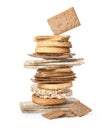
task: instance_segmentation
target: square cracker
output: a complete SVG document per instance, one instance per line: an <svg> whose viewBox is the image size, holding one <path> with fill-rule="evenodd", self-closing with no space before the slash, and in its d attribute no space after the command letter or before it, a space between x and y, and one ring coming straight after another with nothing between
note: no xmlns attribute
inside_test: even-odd
<svg viewBox="0 0 110 130"><path fill-rule="evenodd" d="M80 102L74 102L72 106L71 107L71 111L75 114L80 117L83 116L92 111L91 109L82 103Z"/></svg>
<svg viewBox="0 0 110 130"><path fill-rule="evenodd" d="M65 12L61 12L61 13L54 16L48 19L47 21L50 26L52 31L53 31L54 35L58 35L74 28L80 25L80 23L76 13L73 7L69 8L70 9L63 11Z"/></svg>
<svg viewBox="0 0 110 130"><path fill-rule="evenodd" d="M65 114L66 113L62 110L58 109L59 110L54 110L51 112L44 114L42 114L42 116L48 119L52 119L64 116Z"/></svg>
<svg viewBox="0 0 110 130"><path fill-rule="evenodd" d="M65 112L64 118L65 117L76 117L76 114L75 114L70 110L66 111Z"/></svg>

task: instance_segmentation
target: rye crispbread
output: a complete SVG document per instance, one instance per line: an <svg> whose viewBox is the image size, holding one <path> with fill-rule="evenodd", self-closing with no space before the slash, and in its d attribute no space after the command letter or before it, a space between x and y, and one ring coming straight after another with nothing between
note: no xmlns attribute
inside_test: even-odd
<svg viewBox="0 0 110 130"><path fill-rule="evenodd" d="M92 111L91 109L82 103L80 102L74 102L72 107L71 105L71 111L76 114L76 115L80 117L83 116Z"/></svg>
<svg viewBox="0 0 110 130"><path fill-rule="evenodd" d="M57 109L59 110L54 110L51 112L44 114L42 114L42 116L48 119L53 119L61 117L65 115L65 112L63 110Z"/></svg>
<svg viewBox="0 0 110 130"><path fill-rule="evenodd" d="M80 24L79 20L75 11L73 7L70 8L52 17L47 20L48 24L49 24L51 29L54 34L54 35L58 35L74 28L79 26Z"/></svg>

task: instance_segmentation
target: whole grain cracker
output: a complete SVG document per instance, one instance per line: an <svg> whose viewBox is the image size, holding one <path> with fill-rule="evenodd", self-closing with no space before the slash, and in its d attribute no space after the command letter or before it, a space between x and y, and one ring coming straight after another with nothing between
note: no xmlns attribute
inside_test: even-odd
<svg viewBox="0 0 110 130"><path fill-rule="evenodd" d="M53 31L54 35L58 35L74 28L79 26L80 24L79 20L75 11L73 7L72 7L68 9L63 12L60 13L48 19L47 21L50 26L52 31Z"/></svg>
<svg viewBox="0 0 110 130"><path fill-rule="evenodd" d="M65 112L63 110L57 109L59 110L54 110L51 112L44 114L42 114L42 116L48 119L52 119L61 117L65 115Z"/></svg>
<svg viewBox="0 0 110 130"><path fill-rule="evenodd" d="M65 111L65 113L64 117L75 117L77 115L70 110L67 111Z"/></svg>
<svg viewBox="0 0 110 130"><path fill-rule="evenodd" d="M80 117L83 116L92 111L91 109L82 103L80 102L74 102L71 108L71 111L76 114L76 115Z"/></svg>

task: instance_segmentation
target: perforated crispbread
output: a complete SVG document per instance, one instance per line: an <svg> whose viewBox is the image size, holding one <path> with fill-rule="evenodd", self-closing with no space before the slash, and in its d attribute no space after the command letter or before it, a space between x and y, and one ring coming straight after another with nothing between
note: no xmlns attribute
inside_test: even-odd
<svg viewBox="0 0 110 130"><path fill-rule="evenodd" d="M77 115L70 110L67 111L65 111L65 113L64 117L75 117Z"/></svg>
<svg viewBox="0 0 110 130"><path fill-rule="evenodd" d="M52 17L47 20L49 25L50 25L52 32L53 30L54 35L58 35L67 31L76 27L80 25L80 23L76 13L73 7L70 8Z"/></svg>
<svg viewBox="0 0 110 130"><path fill-rule="evenodd" d="M65 114L65 112L63 110L59 109L58 110L54 110L51 112L44 114L41 115L44 117L50 119L52 119L64 116Z"/></svg>
<svg viewBox="0 0 110 130"><path fill-rule="evenodd" d="M80 117L83 116L92 111L91 109L82 103L80 102L74 102L72 106L71 107L71 111L76 114L76 115Z"/></svg>

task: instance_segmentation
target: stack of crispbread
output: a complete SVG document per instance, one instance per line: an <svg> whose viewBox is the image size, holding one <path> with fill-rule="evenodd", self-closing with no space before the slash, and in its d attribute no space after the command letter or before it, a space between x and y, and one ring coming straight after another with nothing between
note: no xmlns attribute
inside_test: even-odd
<svg viewBox="0 0 110 130"><path fill-rule="evenodd" d="M70 53L70 49L72 46L71 42L68 41L70 36L65 35L61 36L57 35L55 36L36 36L34 39L34 40L37 44L35 51L35 53L31 54L30 55L34 57L37 57L47 59L60 59L73 58L71 57L76 54L73 53Z"/></svg>
<svg viewBox="0 0 110 130"><path fill-rule="evenodd" d="M36 36L34 40L36 43L36 48L34 53L32 54L30 54L30 56L38 58L43 58L43 60L38 60L26 61L25 63L25 67L27 68L36 69L36 73L32 79L31 79L35 84L34 83L31 87L31 89L33 93L32 97L32 101L35 103L43 105L54 105L66 103L66 99L70 96L72 95L72 90L70 89L72 86L72 81L75 80L76 76L74 72L72 71L71 67L76 65L80 65L84 62L82 58L77 59L73 58L74 53L73 55L70 51L70 47L72 47L70 40L69 42L69 37L71 36L59 35L61 36Z"/></svg>
<svg viewBox="0 0 110 130"><path fill-rule="evenodd" d="M49 35L37 36L33 39L36 43L35 53L30 54L28 54L36 59L34 60L25 61L25 65L24 63L25 68L34 69L36 69L36 72L33 78L31 79L34 83L31 87L32 92L33 92L32 96L32 100L31 104L29 103L30 104L25 103L21 105L21 110L24 111L31 112L29 111L40 112L44 109L44 113L53 109L54 110L49 113L43 114L43 116L49 119L51 119L61 117L70 117L79 116L79 117L83 116L89 112L91 111L91 109L79 101L78 100L74 101L72 101L70 105L69 102L68 102L70 98L68 97L72 96L72 83L75 79L76 78L76 74L72 71L72 67L80 65L84 63L83 58L74 58L75 53L71 53L72 44L69 40L70 36L68 35L59 35L69 30L79 26L80 24L79 20L73 7L72 7L67 10L49 18L47 21L54 35ZM55 108L59 108L60 105L60 109L56 110ZM65 110L65 104L67 108ZM42 58L40 59L38 61L38 58ZM50 109L47 108L52 108Z"/></svg>

